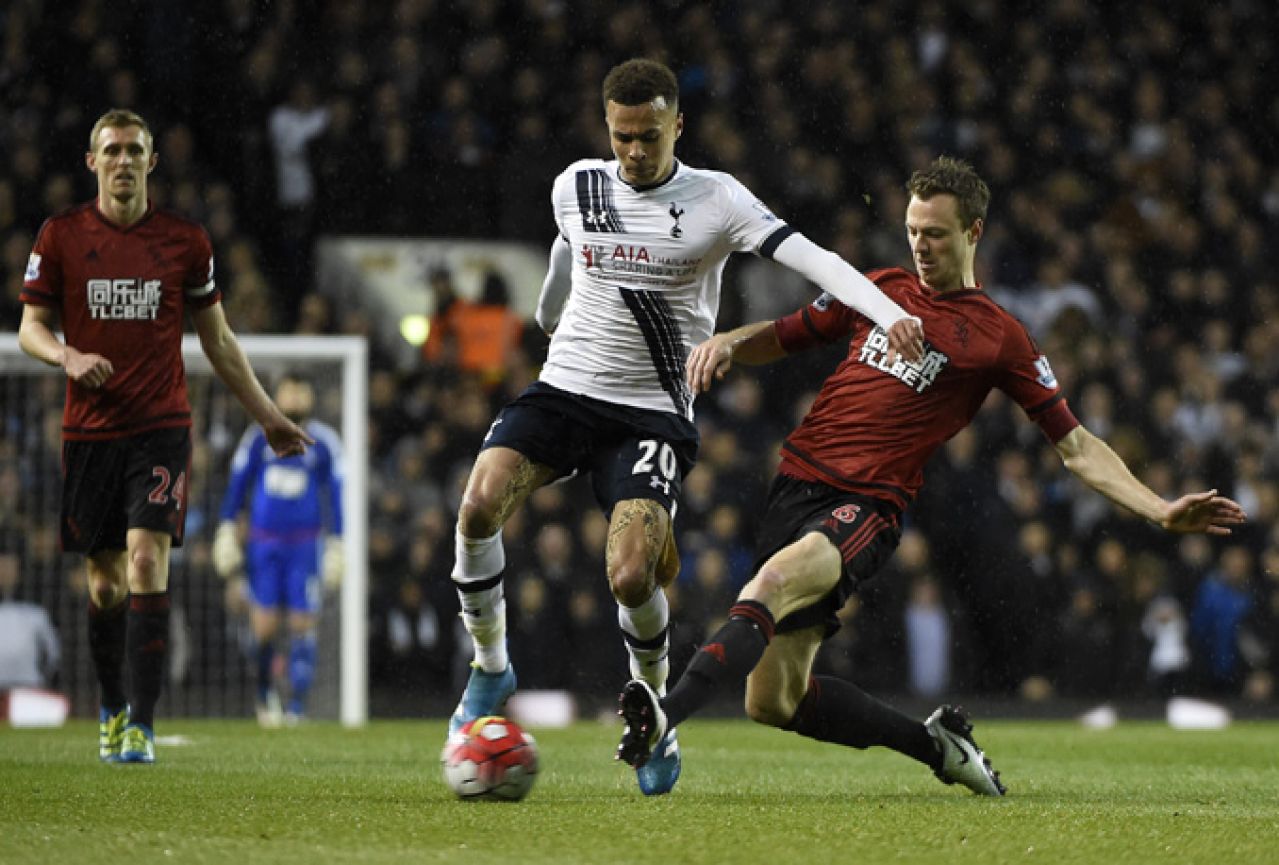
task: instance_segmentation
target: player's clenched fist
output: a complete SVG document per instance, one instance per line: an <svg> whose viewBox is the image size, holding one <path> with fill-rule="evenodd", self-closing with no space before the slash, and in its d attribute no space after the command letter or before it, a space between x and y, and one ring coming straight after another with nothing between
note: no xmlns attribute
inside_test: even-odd
<svg viewBox="0 0 1279 865"><path fill-rule="evenodd" d="M68 346L65 353L64 369L68 377L77 384L92 389L99 388L114 372L113 364L100 354L82 353Z"/></svg>

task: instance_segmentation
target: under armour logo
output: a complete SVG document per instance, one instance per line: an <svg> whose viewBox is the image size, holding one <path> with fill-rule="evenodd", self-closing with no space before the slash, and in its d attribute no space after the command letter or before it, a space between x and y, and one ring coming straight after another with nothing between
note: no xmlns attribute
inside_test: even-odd
<svg viewBox="0 0 1279 865"><path fill-rule="evenodd" d="M669 495L670 491L670 486L669 481L662 480L657 476L651 476L650 488L659 488L663 490L663 493Z"/></svg>
<svg viewBox="0 0 1279 865"><path fill-rule="evenodd" d="M604 225L606 219L606 215L603 211L591 210L585 217L587 221L592 225L599 227Z"/></svg>
<svg viewBox="0 0 1279 865"><path fill-rule="evenodd" d="M672 202L670 208L669 213L675 223L670 230L670 236L673 238L681 238L683 231L679 224L679 219L686 212L682 209L679 209L676 203Z"/></svg>

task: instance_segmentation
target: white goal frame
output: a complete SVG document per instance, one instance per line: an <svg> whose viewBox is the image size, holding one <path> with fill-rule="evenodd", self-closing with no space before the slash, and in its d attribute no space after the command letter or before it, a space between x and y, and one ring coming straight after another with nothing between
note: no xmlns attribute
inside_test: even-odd
<svg viewBox="0 0 1279 865"><path fill-rule="evenodd" d="M339 720L344 727L360 727L368 722L368 606L367 602L368 496L367 420L368 406L368 347L365 337L347 336L237 335L237 340L251 362L304 362L308 360L340 361L342 389L340 433L347 468L343 491L345 571L339 598ZM50 372L50 368L23 353L15 333L1 333L0 338L0 372L6 375ZM213 375L196 335L185 334L182 346L185 367Z"/></svg>

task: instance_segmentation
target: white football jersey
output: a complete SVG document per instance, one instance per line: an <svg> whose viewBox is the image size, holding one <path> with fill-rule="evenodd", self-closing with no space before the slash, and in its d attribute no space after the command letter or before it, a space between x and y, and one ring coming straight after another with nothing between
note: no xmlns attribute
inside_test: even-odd
<svg viewBox="0 0 1279 865"><path fill-rule="evenodd" d="M768 256L793 230L771 213L747 188L727 173L691 168L678 162L667 182L638 189L621 180L617 160L587 159L572 163L555 181L552 194L555 219L562 239L572 251L571 292L554 333L540 379L561 389L618 404L674 412L692 420L692 395L685 381L685 362L691 347L706 340L713 332L719 303L723 268L729 253L753 251Z"/></svg>

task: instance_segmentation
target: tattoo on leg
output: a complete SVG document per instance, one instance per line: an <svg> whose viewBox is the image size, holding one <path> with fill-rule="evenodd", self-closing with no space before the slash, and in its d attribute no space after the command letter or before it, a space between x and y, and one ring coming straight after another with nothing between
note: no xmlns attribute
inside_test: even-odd
<svg viewBox="0 0 1279 865"><path fill-rule="evenodd" d="M548 467L533 463L527 459L521 458L517 463L507 483L501 492L496 510L496 522L499 527L505 524L510 515L532 491L549 479L551 471Z"/></svg>
<svg viewBox="0 0 1279 865"><path fill-rule="evenodd" d="M634 522L639 521L643 532L646 566L646 575L651 577L661 558L666 539L666 528L663 521L664 511L660 504L655 501L644 499L620 503L610 525L606 548L606 561L609 565L610 577L613 565L617 560L618 550L622 538Z"/></svg>

